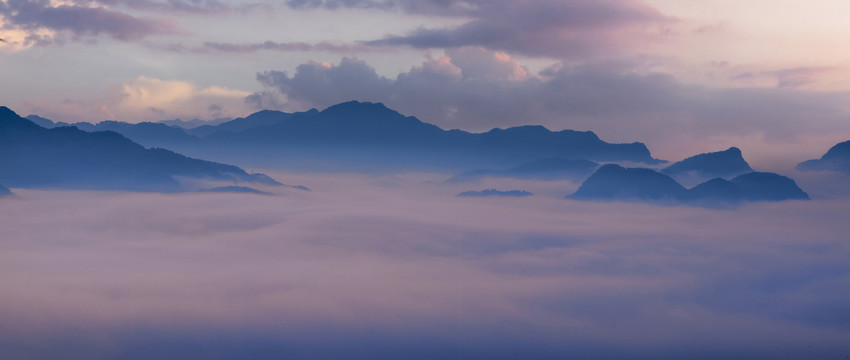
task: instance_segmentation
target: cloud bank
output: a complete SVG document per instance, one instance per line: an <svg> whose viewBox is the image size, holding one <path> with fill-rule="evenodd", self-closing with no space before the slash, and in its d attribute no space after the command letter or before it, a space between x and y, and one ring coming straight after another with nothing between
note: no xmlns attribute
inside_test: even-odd
<svg viewBox="0 0 850 360"><path fill-rule="evenodd" d="M49 192L17 190L18 198L0 200L2 239L0 314L10 326L0 328L3 356L43 354L35 359L73 356L180 358L193 350L228 358L289 354L296 357L339 358L359 353L376 358L396 358L412 353L427 357L506 358L527 355L537 358L592 357L714 358L725 356L758 358L844 357L850 328L850 270L844 214L850 211L846 202L817 201L749 205L735 211L614 203L585 203L543 196L515 199L455 199L459 188L424 184L441 176L344 176L284 174L280 179L309 185L314 191L278 190L279 196L224 194L143 195L124 193Z"/></svg>

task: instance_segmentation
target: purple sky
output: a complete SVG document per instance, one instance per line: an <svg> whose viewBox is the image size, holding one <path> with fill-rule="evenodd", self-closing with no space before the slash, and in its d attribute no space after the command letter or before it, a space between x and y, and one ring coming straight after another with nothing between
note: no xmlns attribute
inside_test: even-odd
<svg viewBox="0 0 850 360"><path fill-rule="evenodd" d="M562 0L521 1L517 0L294 0L283 2L194 0L1 0L0 5L0 36L8 41L0 46L3 103L23 115L33 113L63 121L99 121L109 119L131 121L242 116L259 109L304 110L349 100L380 101L401 112L447 128L477 130L533 123L556 129L592 130L611 141L644 141L661 157L673 159L739 145L751 158L768 166L791 164L823 153L830 145L850 137L847 118L850 28L843 17L850 9L845 1L784 1Z"/></svg>

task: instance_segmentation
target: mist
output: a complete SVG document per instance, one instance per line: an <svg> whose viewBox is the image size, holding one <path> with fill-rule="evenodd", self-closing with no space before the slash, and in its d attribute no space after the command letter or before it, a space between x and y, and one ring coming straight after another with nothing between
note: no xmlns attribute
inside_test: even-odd
<svg viewBox="0 0 850 360"><path fill-rule="evenodd" d="M0 285L0 357L41 359L334 358L692 358L837 359L850 355L850 221L850 203L837 199L748 204L722 209L615 202L585 202L563 199L579 185L564 181L524 181L491 178L472 184L442 184L452 174L410 173L390 175L270 173L285 183L307 185L312 191L270 186L259 188L274 195L201 193L167 194L12 189L16 197L0 199ZM522 189L536 194L526 198L459 198L457 192L487 188Z"/></svg>

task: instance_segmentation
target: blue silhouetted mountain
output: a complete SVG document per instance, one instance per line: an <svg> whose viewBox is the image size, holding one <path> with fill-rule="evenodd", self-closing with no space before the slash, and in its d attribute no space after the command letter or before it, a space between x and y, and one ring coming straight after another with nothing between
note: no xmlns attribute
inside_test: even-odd
<svg viewBox="0 0 850 360"><path fill-rule="evenodd" d="M846 141L837 144L831 148L819 159L815 159L802 162L797 165L795 169L802 171L818 171L829 170L850 173L850 141Z"/></svg>
<svg viewBox="0 0 850 360"><path fill-rule="evenodd" d="M216 125L206 125L193 128L186 130L190 134L199 137L205 137L218 132L238 133L249 129L254 128L272 125L282 122L290 118L294 114L271 110L263 110L250 115L244 118L239 118ZM315 109L307 112L319 112Z"/></svg>
<svg viewBox="0 0 850 360"><path fill-rule="evenodd" d="M90 132L103 131L113 131L118 133L139 144L149 147L169 147L174 144L181 144L190 143L199 140L199 139L186 133L183 129L159 123L149 122L145 122L133 124L115 121L103 121L94 125L87 123L78 123L72 124L81 130Z"/></svg>
<svg viewBox="0 0 850 360"><path fill-rule="evenodd" d="M12 193L9 189L2 185L0 185L0 197L3 197L12 195Z"/></svg>
<svg viewBox="0 0 850 360"><path fill-rule="evenodd" d="M37 115L29 115L24 118L28 120L29 120L38 125L42 127L47 128L49 129L57 126L57 124L51 120ZM63 124L67 126L71 124Z"/></svg>
<svg viewBox="0 0 850 360"><path fill-rule="evenodd" d="M741 150L736 147L731 147L724 151L700 154L696 155L675 163L660 171L677 179L692 178L698 178L703 180L717 178L729 178L754 171L742 156Z"/></svg>
<svg viewBox="0 0 850 360"><path fill-rule="evenodd" d="M731 180L716 178L705 182L690 189L686 189L669 176L651 169L641 168L624 168L618 165L606 164L601 167L582 184L577 191L567 198L583 200L605 200L686 202L709 205L719 203L737 203L751 201L761 201L802 200L809 199L808 195L790 178L773 173L753 172L737 176Z"/></svg>
<svg viewBox="0 0 850 360"><path fill-rule="evenodd" d="M243 186L224 186L218 187L198 190L198 192L228 193L242 193L264 195L271 195L270 193Z"/></svg>
<svg viewBox="0 0 850 360"><path fill-rule="evenodd" d="M753 172L741 175L731 180L716 178L699 185L689 190L684 200L693 201L734 203L748 201L777 201L798 199L803 201L810 198L792 179L778 174L765 172Z"/></svg>
<svg viewBox="0 0 850 360"><path fill-rule="evenodd" d="M494 189L486 189L479 191L466 191L458 194L457 197L520 197L524 197L531 196L534 194L526 191L518 190L514 190L502 191Z"/></svg>
<svg viewBox="0 0 850 360"><path fill-rule="evenodd" d="M42 127L49 129L59 127L72 126L87 132L108 131L116 132L133 141L147 147L170 147L173 145L181 145L190 144L199 140L198 138L187 134L185 130L181 128L160 123L148 122L138 123L134 124L116 121L103 121L96 124L85 122L79 122L70 124L63 122L57 122L35 115L29 115L25 119L29 120Z"/></svg>
<svg viewBox="0 0 850 360"><path fill-rule="evenodd" d="M522 179L549 180L555 180L568 179L574 181L580 181L584 179L598 167L598 163L583 159L547 158L526 162L514 167L503 170L475 170L462 173L450 178L445 182L454 183L478 180L485 177L498 177Z"/></svg>
<svg viewBox="0 0 850 360"><path fill-rule="evenodd" d="M185 130L194 129L203 126L216 126L220 124L234 120L233 118L218 118L211 120L203 120L195 118L196 119L186 120L177 119L157 121L160 123L167 125L181 128Z"/></svg>
<svg viewBox="0 0 850 360"><path fill-rule="evenodd" d="M643 143L613 144L600 140L594 133L568 130L551 131L541 126L525 126L474 133L458 130L445 130L398 113L378 103L364 103L353 101L332 106L322 111L312 110L295 114L267 110L214 126L204 126L188 130L171 127L134 124L117 125L112 122L104 122L98 125L74 124L85 130L102 130L104 126L146 146L166 147L189 155L254 166L288 168L312 168L318 170L375 171L405 169L467 169L472 166L499 167L545 158L587 159L593 161L626 161L659 164Z"/></svg>
<svg viewBox="0 0 850 360"><path fill-rule="evenodd" d="M585 200L620 200L643 201L679 201L688 190L669 176L651 169L643 168L627 168L614 164L605 164L584 181L577 191L567 198Z"/></svg>
<svg viewBox="0 0 850 360"><path fill-rule="evenodd" d="M348 102L332 106L322 111L311 111L293 114L266 112L262 114L278 121L271 125L255 127L238 132L215 132L204 138L200 146L187 149L193 154L215 154L238 162L243 159L261 162L266 166L314 165L319 163L320 168L346 167L350 170L364 170L387 167L402 168L468 168L472 166L502 166L545 158L555 157L604 161L626 161L657 163L643 143L611 144L599 139L594 133L566 130L554 132L540 126L523 126L506 129L494 129L485 133L471 133L459 130L444 130L438 127L398 113L378 103Z"/></svg>
<svg viewBox="0 0 850 360"><path fill-rule="evenodd" d="M163 149L147 149L119 134L111 131L86 132L74 127L59 127L47 129L19 116L6 107L0 107L0 183L15 187L37 187L95 189L113 189L147 191L181 191L177 178L181 177L279 184L264 174L249 174L235 166L194 159Z"/></svg>

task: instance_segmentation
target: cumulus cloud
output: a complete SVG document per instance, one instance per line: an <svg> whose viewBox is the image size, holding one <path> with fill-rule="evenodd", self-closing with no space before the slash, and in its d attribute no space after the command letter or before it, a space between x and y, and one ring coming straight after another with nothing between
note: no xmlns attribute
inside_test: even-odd
<svg viewBox="0 0 850 360"><path fill-rule="evenodd" d="M370 45L393 46L410 46L416 48L451 48L469 46L478 46L519 54L565 58L580 58L607 54L630 49L636 44L659 38L664 33L663 26L671 20L656 10L638 1L549 0L530 2L511 0L485 0L415 1L397 0L383 1L361 0L294 0L287 3L293 8L366 8L392 10L399 10L405 13L470 18L469 22L454 28L420 28L403 35L390 35L384 38L365 42Z"/></svg>
<svg viewBox="0 0 850 360"><path fill-rule="evenodd" d="M0 200L0 222L4 260L0 265L0 316L13 326L0 327L0 355L29 354L44 348L84 351L86 342L94 348L76 357L131 352L137 345L163 351L166 359L194 344L208 351L225 346L220 339L243 339L242 353L214 353L221 358L242 358L261 341L269 341L289 351L309 351L314 345L337 350L318 358L347 358L352 350L393 358L420 346L432 357L473 353L465 357L498 358L505 351L540 351L535 358L561 358L591 344L597 347L582 358L622 358L608 350L656 358L716 358L714 351L762 359L803 351L826 358L845 355L850 301L845 219L834 215L850 212L847 202L818 201L759 204L728 210L655 206L642 204L576 202L556 197L537 196L523 199L455 199L458 188L422 183L445 178L431 173L388 176L278 174L283 181L308 184L313 192L277 189L278 197L231 194L193 194L173 195L15 190L19 198ZM170 339L172 346L164 346L157 336Z"/></svg>
<svg viewBox="0 0 850 360"><path fill-rule="evenodd" d="M744 137L780 148L789 143L812 145L806 138L823 141L825 136L833 136L826 141L833 143L850 134L847 124L847 93L821 93L790 88L712 88L687 84L668 74L645 70L628 63L599 63L587 65L558 64L535 75L506 54L477 48L460 48L447 51L446 56L431 58L394 78L381 77L366 61L346 57L338 64L311 62L298 66L293 74L279 71L258 73L258 79L267 89L252 95L246 100L257 108L277 108L287 110L303 110L313 107L322 108L347 100L379 101L403 113L443 127L482 131L490 128L528 124L542 124L554 129L593 130L610 141L646 141L653 150L661 147L663 156L676 158L693 153L716 150L714 146L742 146L747 154L748 144L732 143ZM789 162L805 160L810 154L800 154ZM756 151L767 148L753 142L751 149ZM702 144L703 148L692 147L696 143Z"/></svg>
<svg viewBox="0 0 850 360"><path fill-rule="evenodd" d="M182 118L186 119L201 118L209 119L223 117L236 117L245 115L249 111L243 99L251 93L243 91L217 86L202 87L187 81L165 80L146 77L139 77L131 81L116 86L112 95L99 98L79 99L70 98L59 101L48 99L35 99L25 102L23 112L36 114L59 121L72 122L80 121L95 122L106 120L116 120L129 122L156 121L165 119Z"/></svg>

